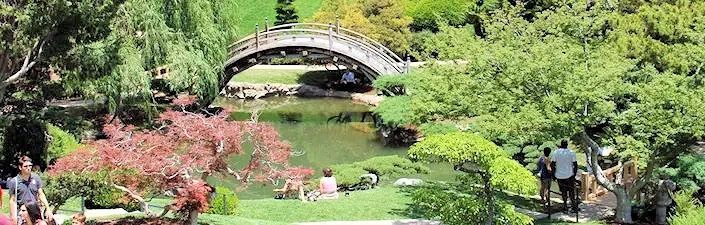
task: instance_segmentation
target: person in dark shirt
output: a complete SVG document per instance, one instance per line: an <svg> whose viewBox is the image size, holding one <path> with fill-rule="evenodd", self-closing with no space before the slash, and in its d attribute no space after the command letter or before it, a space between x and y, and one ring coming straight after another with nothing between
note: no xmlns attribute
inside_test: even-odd
<svg viewBox="0 0 705 225"><path fill-rule="evenodd" d="M538 175L540 179L541 183L540 192L540 196L545 205L551 200L548 197L549 188L551 181L551 161L549 158L551 152L550 148L547 147L543 149L543 155L539 157L538 162L538 171L539 169Z"/></svg>
<svg viewBox="0 0 705 225"><path fill-rule="evenodd" d="M47 221L53 221L53 216L52 211L44 193L42 189L42 180L38 175L32 172L33 164L31 159L26 156L20 157L18 166L20 170L20 174L8 181L8 186L10 198L10 215L12 220L17 224L17 222L22 220L18 212L20 207L20 202L31 204L32 203L39 205L41 203L46 208L45 215L47 217Z"/></svg>

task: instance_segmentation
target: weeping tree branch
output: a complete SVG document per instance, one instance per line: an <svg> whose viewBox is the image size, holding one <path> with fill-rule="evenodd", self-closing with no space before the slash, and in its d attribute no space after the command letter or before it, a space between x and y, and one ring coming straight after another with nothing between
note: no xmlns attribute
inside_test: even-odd
<svg viewBox="0 0 705 225"><path fill-rule="evenodd" d="M31 49L27 53L19 70L11 75L8 75L13 71L5 71L8 72L4 75L0 74L0 103L4 101L5 94L9 85L14 83L24 76L41 60L44 47L46 43L53 39L54 36L57 32L57 30L53 30L44 38L36 41ZM3 65L0 65L0 69Z"/></svg>

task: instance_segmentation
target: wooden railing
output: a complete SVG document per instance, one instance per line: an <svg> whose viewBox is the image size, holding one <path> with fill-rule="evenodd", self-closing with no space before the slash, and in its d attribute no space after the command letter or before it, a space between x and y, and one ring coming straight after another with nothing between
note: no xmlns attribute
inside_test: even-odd
<svg viewBox="0 0 705 225"><path fill-rule="evenodd" d="M599 185L594 175L586 172L581 173L581 196L583 200L591 201L596 199L605 194L609 191L600 185ZM638 160L635 158L630 161L623 164L622 183L629 189L634 183L638 178L638 168L637 164ZM606 178L610 181L615 181L615 177L620 170L620 166L616 166L603 170Z"/></svg>

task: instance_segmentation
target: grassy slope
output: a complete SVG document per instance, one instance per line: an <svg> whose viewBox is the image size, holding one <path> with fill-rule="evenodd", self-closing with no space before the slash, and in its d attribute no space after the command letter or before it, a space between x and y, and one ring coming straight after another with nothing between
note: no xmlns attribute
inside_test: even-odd
<svg viewBox="0 0 705 225"><path fill-rule="evenodd" d="M342 196L337 200L321 201L304 203L297 200L277 200L273 199L245 200L240 200L240 216L225 216L209 214L203 214L199 217L199 221L215 225L227 225L231 224L250 225L282 225L297 222L329 221L340 220L371 220L404 219L408 217L404 212L410 202L410 197L397 188L387 186L368 191L352 192L349 197ZM61 207L60 214L71 215L80 210L80 204L78 199L71 199L65 205ZM162 207L172 201L168 199L153 199L151 203L153 211L161 211ZM3 190L3 208L0 212L5 215L9 215L7 191ZM576 223L555 222L546 220L536 221L536 225L567 225ZM600 222L579 223L585 225L605 225ZM112 220L124 216L111 216L103 219ZM140 216L140 214L130 214L134 216Z"/></svg>
<svg viewBox="0 0 705 225"><path fill-rule="evenodd" d="M322 221L345 220L370 220L401 219L408 218L399 213L407 208L411 198L397 188L391 187L382 187L368 191L351 192L349 197L341 196L338 200L334 200L311 202L303 202L295 200L277 200L273 199L251 200L244 200L240 202L240 207L242 212L240 216L245 218L277 221L286 222L307 222Z"/></svg>
<svg viewBox="0 0 705 225"><path fill-rule="evenodd" d="M238 32L239 38L255 32L255 24L260 24L261 31L264 29L265 17L268 17L270 22L270 26L274 23L276 14L275 10L276 4L276 0L237 0L238 7L238 14L241 15L241 20ZM310 17L320 8L322 0L295 0L294 4L298 12L297 13L300 22Z"/></svg>
<svg viewBox="0 0 705 225"><path fill-rule="evenodd" d="M332 200L312 202L302 202L298 200L278 200L274 199L240 200L239 206L240 216L227 216L204 214L199 216L199 221L211 224L288 224L296 222L309 222L343 220L347 221L366 220L407 219L403 214L411 200L407 194L394 187L388 186L366 191L352 192L347 198L342 194L338 200ZM154 211L160 211L162 206L168 204L171 200L163 199L153 199L150 203Z"/></svg>

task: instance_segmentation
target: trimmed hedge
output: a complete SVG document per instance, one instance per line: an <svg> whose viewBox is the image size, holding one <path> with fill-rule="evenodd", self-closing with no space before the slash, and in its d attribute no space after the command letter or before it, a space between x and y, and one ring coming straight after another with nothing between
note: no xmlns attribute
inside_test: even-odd
<svg viewBox="0 0 705 225"><path fill-rule="evenodd" d="M216 186L216 193L211 200L209 207L208 213L212 214L225 215L237 215L238 213L237 208L239 204L239 199L236 194L236 193L229 189L223 186Z"/></svg>
<svg viewBox="0 0 705 225"><path fill-rule="evenodd" d="M429 168L419 163L415 163L408 159L394 155L392 156L383 156L371 158L367 160L359 162L355 162L350 164L339 164L331 166L335 177L339 187L349 187L361 182L361 175L369 173L373 173L378 176L379 180L383 180L408 175L421 173L425 174L430 172Z"/></svg>

